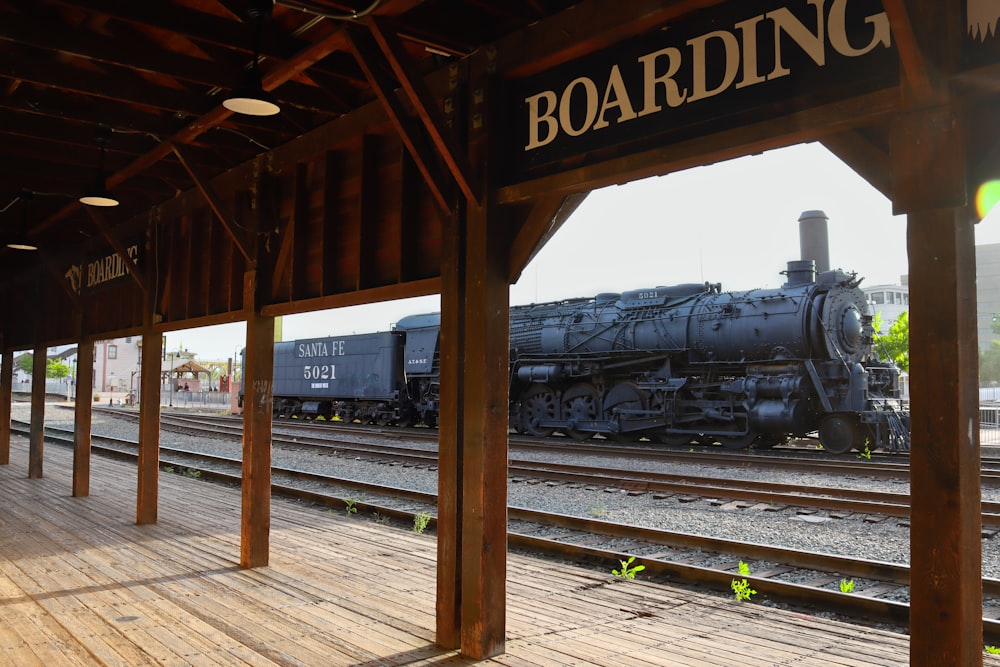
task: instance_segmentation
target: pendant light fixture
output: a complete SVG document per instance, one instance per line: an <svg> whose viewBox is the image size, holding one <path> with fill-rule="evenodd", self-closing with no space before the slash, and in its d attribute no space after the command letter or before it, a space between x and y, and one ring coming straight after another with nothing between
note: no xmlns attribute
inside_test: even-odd
<svg viewBox="0 0 1000 667"><path fill-rule="evenodd" d="M247 13L254 25L253 58L242 85L232 92L230 96L223 101L223 106L233 112L253 116L270 116L278 114L280 110L272 95L263 89L262 78L259 68L259 50L262 28L264 20L271 17L273 10L274 0L251 0Z"/></svg>
<svg viewBox="0 0 1000 667"><path fill-rule="evenodd" d="M110 136L111 130L105 126L98 126L96 140L100 148L97 178L94 186L78 199L84 205L103 207L113 207L119 205L119 201L107 192L105 180L104 165L105 148Z"/></svg>
<svg viewBox="0 0 1000 667"><path fill-rule="evenodd" d="M38 249L37 245L32 242L28 235L28 203L33 197L33 193L28 190L22 190L18 196L22 203L22 222L21 227L16 237L11 241L6 244L8 248L27 251L34 251Z"/></svg>

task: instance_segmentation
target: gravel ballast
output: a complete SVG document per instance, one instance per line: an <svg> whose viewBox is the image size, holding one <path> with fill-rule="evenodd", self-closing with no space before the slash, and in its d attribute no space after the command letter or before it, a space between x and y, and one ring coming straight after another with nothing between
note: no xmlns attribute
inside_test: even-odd
<svg viewBox="0 0 1000 667"><path fill-rule="evenodd" d="M909 564L910 534L907 520L898 518L800 509L792 507L766 509L746 503L731 503L723 499L701 498L691 501L681 496L659 497L651 493L637 493L572 484L549 484L516 477L509 485L509 503L513 506L601 519L606 521L840 555L875 561ZM310 470L356 480L394 485L436 494L438 477L434 469L378 463L359 459L351 455L321 456L275 447L273 454L274 465ZM857 476L810 475L781 471L680 464L657 468L664 472L724 478L800 483L807 487L850 487L905 493L909 487L905 481L868 478L864 475L862 461ZM207 439L165 431L161 432L161 445L239 457L240 443L232 438ZM93 433L136 441L138 424L99 413L93 415ZM983 576L1000 579L1000 551L990 529L982 541ZM73 410L57 405L46 406L46 426L72 429ZM590 464L624 469L648 466L621 458L593 459ZM26 403L14 403L12 419L28 422L31 408ZM983 500L995 500L1000 496L995 489L983 489Z"/></svg>

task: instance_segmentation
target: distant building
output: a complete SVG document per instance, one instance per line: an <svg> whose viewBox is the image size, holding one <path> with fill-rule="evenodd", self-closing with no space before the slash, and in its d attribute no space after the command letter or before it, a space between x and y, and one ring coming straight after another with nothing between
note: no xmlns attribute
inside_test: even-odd
<svg viewBox="0 0 1000 667"><path fill-rule="evenodd" d="M884 284L865 287L862 283L861 287L872 310L873 315L881 314L881 327L878 333L885 334L902 313L909 310L907 277L902 275L901 284Z"/></svg>
<svg viewBox="0 0 1000 667"><path fill-rule="evenodd" d="M977 325L980 350L989 348L994 341L1000 341L1000 335L993 333L993 323L994 317L1000 318L1000 244L985 244L976 246L977 292Z"/></svg>
<svg viewBox="0 0 1000 667"><path fill-rule="evenodd" d="M95 341L94 358L94 390L101 392L119 392L126 393L137 388L136 378L140 369L140 345L141 337L128 337Z"/></svg>
<svg viewBox="0 0 1000 667"><path fill-rule="evenodd" d="M976 246L977 302L977 320L979 350L988 349L993 342L1000 342L1000 334L993 332L994 317L1000 323L1000 244L984 244ZM878 285L862 288L872 308L873 313L882 312L882 329L881 333L885 333L898 316L909 309L907 276L903 276L899 285Z"/></svg>

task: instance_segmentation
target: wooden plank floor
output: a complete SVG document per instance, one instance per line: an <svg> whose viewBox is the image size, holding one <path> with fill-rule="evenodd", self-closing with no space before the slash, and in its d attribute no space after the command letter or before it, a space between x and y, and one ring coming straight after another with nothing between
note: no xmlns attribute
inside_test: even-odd
<svg viewBox="0 0 1000 667"><path fill-rule="evenodd" d="M162 473L158 525L135 526L135 467L94 457L90 498L70 498L70 450L47 445L43 479L27 480L27 440L14 437L10 464L0 470L0 665L287 665L291 666L460 665L475 664L434 646L435 545L433 536L382 526L362 517L322 512L277 499L273 503L271 565L251 571L238 568L240 496L238 490ZM608 574L511 554L509 559L506 654L477 664L724 667L779 665L845 667L904 665L909 661L907 637L795 614L641 581L616 581Z"/></svg>

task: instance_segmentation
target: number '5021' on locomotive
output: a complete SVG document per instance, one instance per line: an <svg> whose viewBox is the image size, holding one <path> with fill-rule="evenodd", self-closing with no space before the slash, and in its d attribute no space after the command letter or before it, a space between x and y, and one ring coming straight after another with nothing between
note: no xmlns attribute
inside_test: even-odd
<svg viewBox="0 0 1000 667"><path fill-rule="evenodd" d="M510 308L510 424L513 431L539 436L559 433L582 440L598 434L617 440L649 439L672 445L717 442L728 448L769 447L816 431L825 449L838 453L856 449L906 450L909 446L909 418L900 397L897 367L874 358L872 316L856 275L834 270L815 275L812 260L788 262L787 281L779 288L724 293L718 284L685 284ZM439 314L424 314L402 318L391 332L278 343L275 351L274 412L275 416L317 416L384 423L437 425L439 402Z"/></svg>

